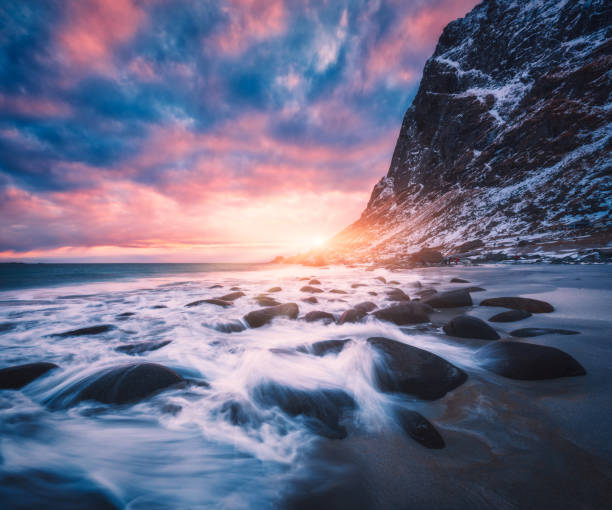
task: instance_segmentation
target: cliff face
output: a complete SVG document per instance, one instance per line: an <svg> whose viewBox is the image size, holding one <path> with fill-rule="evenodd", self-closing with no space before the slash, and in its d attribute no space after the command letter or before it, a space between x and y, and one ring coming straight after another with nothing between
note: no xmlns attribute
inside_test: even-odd
<svg viewBox="0 0 612 510"><path fill-rule="evenodd" d="M552 240L574 235L600 233L605 237L610 233L612 200L611 111L612 71L612 3L606 0L485 0L464 17L446 26L432 57L426 63L417 96L405 114L389 170L375 187L362 217L334 238L327 249L327 256L355 259L383 259L415 251L422 246L437 246L448 252L466 241L481 239L487 244L502 244L509 240Z"/></svg>

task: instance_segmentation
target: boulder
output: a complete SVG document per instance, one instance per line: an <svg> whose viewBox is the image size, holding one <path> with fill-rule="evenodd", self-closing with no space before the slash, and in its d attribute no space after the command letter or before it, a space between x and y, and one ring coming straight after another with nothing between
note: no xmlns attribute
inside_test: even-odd
<svg viewBox="0 0 612 510"><path fill-rule="evenodd" d="M377 308L377 306L374 302L366 301L356 304L353 308L359 311L366 313L368 313L372 311Z"/></svg>
<svg viewBox="0 0 612 510"><path fill-rule="evenodd" d="M368 286L366 284L358 283L353 283L352 285L351 283L351 288L356 288Z"/></svg>
<svg viewBox="0 0 612 510"><path fill-rule="evenodd" d="M306 426L316 434L332 439L341 439L347 436L347 431L343 423L346 416L357 408L356 401L345 392L337 389L326 389L304 390L281 385L275 382L270 381L261 384L254 388L251 393L253 400L264 409L273 407L277 407L291 417L301 416Z"/></svg>
<svg viewBox="0 0 612 510"><path fill-rule="evenodd" d="M387 291L386 292L387 296L387 300L392 301L410 301L410 297L406 294L402 290L397 288L394 288Z"/></svg>
<svg viewBox="0 0 612 510"><path fill-rule="evenodd" d="M472 306L473 303L469 292L465 290L461 289L439 293L424 300L425 303L435 308L448 308Z"/></svg>
<svg viewBox="0 0 612 510"><path fill-rule="evenodd" d="M468 283L470 282L464 279L455 277L450 280L451 283Z"/></svg>
<svg viewBox="0 0 612 510"><path fill-rule="evenodd" d="M124 312L117 315L116 314L116 318L120 320L124 320L135 315L135 313L133 312Z"/></svg>
<svg viewBox="0 0 612 510"><path fill-rule="evenodd" d="M120 499L107 488L77 474L74 468L63 465L57 465L57 471L50 471L32 468L15 472L8 472L7 466L3 468L0 478L0 500L4 510L49 509L60 510L80 510L84 509L99 510L117 510L125 508Z"/></svg>
<svg viewBox="0 0 612 510"><path fill-rule="evenodd" d="M223 286L224 285L216 284L208 287L209 289L213 289L222 288Z"/></svg>
<svg viewBox="0 0 612 510"><path fill-rule="evenodd" d="M277 286L275 287L273 287L267 290L267 292L272 293L281 292L282 290L282 288Z"/></svg>
<svg viewBox="0 0 612 510"><path fill-rule="evenodd" d="M51 337L66 337L87 336L101 334L115 329L115 327L111 325L96 325L67 331L59 333L52 334Z"/></svg>
<svg viewBox="0 0 612 510"><path fill-rule="evenodd" d="M476 361L479 366L500 375L511 379L528 380L538 380L585 375L586 371L572 356L556 348L533 344L511 341L502 341L489 344L476 351L475 356Z"/></svg>
<svg viewBox="0 0 612 510"><path fill-rule="evenodd" d="M367 313L363 311L359 310L355 308L350 308L352 309L345 310L341 315L338 320L338 324L341 325L347 323L355 323L361 321L365 317Z"/></svg>
<svg viewBox="0 0 612 510"><path fill-rule="evenodd" d="M242 297L246 295L245 293L240 291L236 291L225 295L219 298L220 300L225 301L233 301Z"/></svg>
<svg viewBox="0 0 612 510"><path fill-rule="evenodd" d="M390 339L382 337L367 338L368 343L382 354L384 362L375 365L375 375L379 388L384 392L403 393L426 400L434 400L440 398L466 381L467 375L464 371L436 355L427 351Z"/></svg>
<svg viewBox="0 0 612 510"><path fill-rule="evenodd" d="M55 396L48 402L51 408L65 408L78 404L79 402L92 400L107 404L125 404L137 402L170 387L185 381L180 375L170 368L154 363L143 362L128 364L99 371L71 385Z"/></svg>
<svg viewBox="0 0 612 510"><path fill-rule="evenodd" d="M261 420L255 408L248 402L244 401L240 402L236 400L229 400L222 404L219 410L219 414L221 414L226 421L236 426L249 426L257 429L261 424Z"/></svg>
<svg viewBox="0 0 612 510"><path fill-rule="evenodd" d="M225 333L231 333L245 331L246 327L241 321L237 320L232 320L232 321L216 323L210 326L217 331Z"/></svg>
<svg viewBox="0 0 612 510"><path fill-rule="evenodd" d="M344 347L347 343L351 341L350 339L334 339L332 340L326 340L313 343L310 350L316 356L323 356L331 353L336 354L342 351Z"/></svg>
<svg viewBox="0 0 612 510"><path fill-rule="evenodd" d="M387 282L388 284L393 285L400 285L400 282L395 280L390 280L392 281Z"/></svg>
<svg viewBox="0 0 612 510"><path fill-rule="evenodd" d="M199 306L203 304L210 304L223 307L228 307L232 305L232 303L228 301L221 299L213 298L205 299L194 301L185 305L187 307L192 307Z"/></svg>
<svg viewBox="0 0 612 510"><path fill-rule="evenodd" d="M488 319L491 322L513 322L525 319L531 317L532 315L531 313L523 310L508 310L510 311L500 313L493 316Z"/></svg>
<svg viewBox="0 0 612 510"><path fill-rule="evenodd" d="M517 310L521 310L532 313L549 313L554 311L554 307L546 302L530 298L514 297L500 297L496 298L491 298L483 300L480 304L480 306L491 306L508 308Z"/></svg>
<svg viewBox="0 0 612 510"><path fill-rule="evenodd" d="M281 304L280 302L270 297L266 296L259 296L255 298L258 305L263 307L276 306Z"/></svg>
<svg viewBox="0 0 612 510"><path fill-rule="evenodd" d="M321 282L317 279L312 278L308 283L310 285L321 285Z"/></svg>
<svg viewBox="0 0 612 510"><path fill-rule="evenodd" d="M276 317L287 317L291 319L296 319L298 315L299 311L298 305L294 303L288 303L270 307L268 307L250 312L244 316L244 319L251 328L257 328L269 323Z"/></svg>
<svg viewBox="0 0 612 510"><path fill-rule="evenodd" d="M34 362L0 369L0 389L19 389L27 385L39 377L45 374L49 371L59 367L53 363L45 362Z"/></svg>
<svg viewBox="0 0 612 510"><path fill-rule="evenodd" d="M433 310L429 306L418 303L403 303L401 304L395 305L375 311L372 314L380 320L391 322L398 325L405 325L429 322L429 313Z"/></svg>
<svg viewBox="0 0 612 510"><path fill-rule="evenodd" d="M383 283L384 284L386 284L387 283L385 278L381 276L377 276L376 278L375 276L375 279Z"/></svg>
<svg viewBox="0 0 612 510"><path fill-rule="evenodd" d="M318 302L317 298L313 296L305 298L303 298L302 301L311 304L317 304Z"/></svg>
<svg viewBox="0 0 612 510"><path fill-rule="evenodd" d="M329 291L330 293L339 294L347 294L349 293L345 291L340 289L333 289Z"/></svg>
<svg viewBox="0 0 612 510"><path fill-rule="evenodd" d="M579 332L571 330L558 329L550 328L522 328L510 332L510 336L525 338L534 337L549 334L572 335L579 334Z"/></svg>
<svg viewBox="0 0 612 510"><path fill-rule="evenodd" d="M411 260L415 262L419 262L423 264L438 264L442 262L444 258L441 252L433 249L427 248L422 248L420 251L411 255Z"/></svg>
<svg viewBox="0 0 612 510"><path fill-rule="evenodd" d="M466 315L463 315L452 318L447 324L443 326L443 330L447 335L464 338L470 338L486 340L498 340L500 337L496 331L484 321L478 318Z"/></svg>
<svg viewBox="0 0 612 510"><path fill-rule="evenodd" d="M330 313L322 311L316 310L318 311L313 311L309 312L304 316L304 320L307 322L323 321L327 324L335 322L335 317Z"/></svg>
<svg viewBox="0 0 612 510"><path fill-rule="evenodd" d="M314 293L322 293L323 291L322 289L308 285L304 286L300 289L301 292Z"/></svg>
<svg viewBox="0 0 612 510"><path fill-rule="evenodd" d="M425 447L432 449L439 449L444 448L445 444L444 440L434 426L424 417L416 411L401 408L395 411L396 420L410 437Z"/></svg>
<svg viewBox="0 0 612 510"><path fill-rule="evenodd" d="M157 350L171 343L169 339L164 341L154 342L155 341L146 342L142 342L131 344L126 344L119 346L114 350L125 353L130 355L139 354L152 351Z"/></svg>
<svg viewBox="0 0 612 510"><path fill-rule="evenodd" d="M236 286L232 287L229 289L232 291L240 291L241 289L240 287Z"/></svg>
<svg viewBox="0 0 612 510"><path fill-rule="evenodd" d="M369 291L368 294L372 296L377 296L378 294L377 292L373 291Z"/></svg>

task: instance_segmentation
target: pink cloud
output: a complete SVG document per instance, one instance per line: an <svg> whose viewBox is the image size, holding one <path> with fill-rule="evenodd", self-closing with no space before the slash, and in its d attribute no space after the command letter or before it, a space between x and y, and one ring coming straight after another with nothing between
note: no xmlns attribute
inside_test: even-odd
<svg viewBox="0 0 612 510"><path fill-rule="evenodd" d="M228 0L223 10L228 15L228 24L219 30L206 44L212 43L216 50L228 54L235 55L240 53L251 43L282 34L286 27L286 12L283 0Z"/></svg>
<svg viewBox="0 0 612 510"><path fill-rule="evenodd" d="M466 14L479 1L475 0L449 0L432 7L427 6L415 12L409 12L395 24L395 26L385 37L372 47L366 59L364 72L365 76L364 87L369 88L382 79L395 84L408 83L418 79L422 62L428 55L446 25L451 21ZM410 66L411 59L414 67Z"/></svg>
<svg viewBox="0 0 612 510"><path fill-rule="evenodd" d="M65 103L51 100L43 97L39 97L28 95L8 95L0 94L0 111L27 116L36 117L63 117L71 114L71 108Z"/></svg>
<svg viewBox="0 0 612 510"><path fill-rule="evenodd" d="M116 46L129 41L134 35L146 18L145 12L132 0L69 0L66 4L66 21L59 29L57 40L62 59L70 66L78 68L85 68L94 69L101 72L112 72L112 52Z"/></svg>

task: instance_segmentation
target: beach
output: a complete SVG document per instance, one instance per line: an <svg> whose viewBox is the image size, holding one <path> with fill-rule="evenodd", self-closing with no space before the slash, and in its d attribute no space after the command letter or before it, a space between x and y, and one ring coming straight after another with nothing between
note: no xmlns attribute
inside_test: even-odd
<svg viewBox="0 0 612 510"><path fill-rule="evenodd" d="M507 263L476 266L429 267L395 272L370 267L269 265L182 270L178 267L143 274L122 269L101 280L94 270L87 281L56 281L51 285L15 285L0 291L0 369L41 361L55 366L20 388L0 390L0 497L11 508L31 508L44 503L69 508L465 508L603 508L612 498L612 376L611 266ZM483 347L506 342L554 347L572 357L586 373L567 377L518 379L497 374L483 360ZM440 394L384 387L395 360L384 357L400 343L433 354L455 372ZM161 385L140 398L100 397L100 374L141 364L169 369L181 384ZM472 306L428 306L428 321L397 325L377 312L405 302L423 306L431 296L459 290L470 295ZM479 305L482 301L503 296L531 298L550 304L555 310L508 323L488 320L508 307ZM454 317L465 314L484 320L500 339L479 339L449 335L444 328ZM404 417L418 415L426 421L411 429ZM360 311L351 319L339 325L346 310ZM266 309L280 310L277 315L248 315ZM292 302L298 307L296 318L292 308L277 308ZM532 331L547 328L558 332Z"/></svg>

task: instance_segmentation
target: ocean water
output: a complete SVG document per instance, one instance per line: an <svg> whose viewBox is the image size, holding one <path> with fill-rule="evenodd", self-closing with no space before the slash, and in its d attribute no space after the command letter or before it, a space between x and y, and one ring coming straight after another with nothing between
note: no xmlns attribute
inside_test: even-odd
<svg viewBox="0 0 612 510"><path fill-rule="evenodd" d="M20 289L111 281L126 279L196 274L201 273L225 271L242 271L257 268L258 264L232 263L67 263L44 263L36 264L14 263L0 263L0 290Z"/></svg>
<svg viewBox="0 0 612 510"><path fill-rule="evenodd" d="M611 413L600 412L609 403L611 346L601 340L610 327L609 266L551 267L434 268L396 273L343 267L313 268L290 266L147 264L14 265L2 267L3 288L0 292L0 367L45 360L60 366L18 391L0 391L0 496L10 508L30 508L54 502L54 508L202 509L321 508L389 508L410 504L417 508L510 508L537 496L529 486L537 476L534 466L547 472L549 486L538 489L552 499L574 501L556 487L573 474L571 497L604 501L612 470ZM580 330L581 335L537 337L533 342L559 346L576 357L588 369L589 377L531 383L511 381L483 372L473 361L473 352L484 343L446 338L440 327L448 312L436 313L432 326L401 328L370 316L359 324L330 325L280 318L263 327L231 333L220 332L219 324L241 320L247 312L259 308L254 297L277 285L283 290L268 294L281 302L297 302L301 316L312 310L325 310L337 316L356 303L370 300L380 307L388 306L385 291L397 286L415 298L420 285L441 290L459 287L449 281L456 275L488 289L473 296L475 303L486 297L517 294L544 298L554 304L557 312L513 324L495 325L504 336L515 327L561 327ZM380 392L372 370L381 358L365 339L380 335L433 352L469 372L468 382L438 401L431 402ZM103 369L144 361L166 365L195 383L172 389L133 405L113 406L90 401L57 410L52 405L68 387ZM319 436L302 416L290 416L253 398L258 386L271 382L304 391L341 390L354 399L358 407L345 424L349 437L338 441ZM429 450L407 437L393 417L397 405L419 411L437 427L448 445L442 450ZM318 340L353 339L341 352L319 357L299 350ZM225 294L237 286L246 294L227 309L208 304L186 308L188 303ZM53 334L95 325L109 325L112 329L100 334L60 338ZM158 350L130 355L117 348L142 342L170 342ZM321 281L317 304L306 303L301 288L311 276ZM501 310L475 306L465 312L484 318ZM575 463L589 467L588 474L576 476ZM390 286L375 279L376 275L399 282ZM608 432L590 434L589 422ZM511 474L514 485L503 484Z"/></svg>

